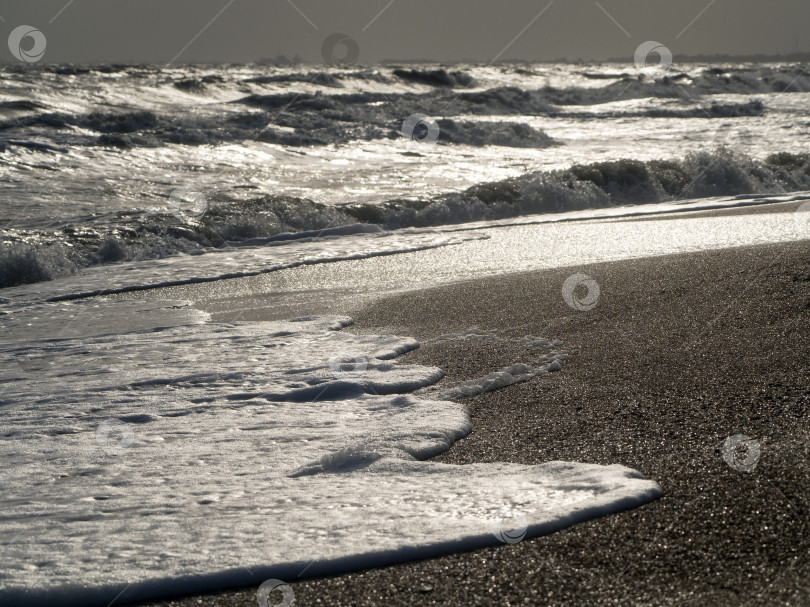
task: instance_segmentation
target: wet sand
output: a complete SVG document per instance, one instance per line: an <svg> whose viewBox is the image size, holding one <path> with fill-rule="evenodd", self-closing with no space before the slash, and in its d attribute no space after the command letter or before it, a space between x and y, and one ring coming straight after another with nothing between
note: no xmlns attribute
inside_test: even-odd
<svg viewBox="0 0 810 607"><path fill-rule="evenodd" d="M810 241L805 241L509 275L398 295L352 312L358 332L393 332L416 337L425 345L402 359L441 366L451 379L469 379L526 359L527 351L512 340L530 334L562 341L571 356L560 372L465 400L473 415L474 432L437 459L456 464L497 461L536 464L555 459L631 466L661 484L665 496L645 507L583 523L552 535L484 550L336 576L291 582L297 605L497 605L549 604L594 605L757 605L810 604L810 329ZM563 282L574 273L586 273L598 282L601 294L595 308L582 312L567 306L560 292ZM256 587L148 604L155 606L256 606ZM490 330L503 338L484 347L474 342L429 343L433 337L474 327ZM724 440L742 433L757 442L759 458L738 450L734 468L723 459ZM316 563L306 575L318 575Z"/></svg>

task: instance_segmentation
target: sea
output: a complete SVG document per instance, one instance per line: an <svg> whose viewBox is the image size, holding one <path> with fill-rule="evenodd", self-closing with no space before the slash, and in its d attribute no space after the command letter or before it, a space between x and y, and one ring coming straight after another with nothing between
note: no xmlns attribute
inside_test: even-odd
<svg viewBox="0 0 810 607"><path fill-rule="evenodd" d="M260 605L275 591L288 605L298 579L519 541L650 502L662 495L659 483L623 466L554 461L534 466L503 463L454 466L429 461L474 430L461 398L566 371L566 344L526 334L526 359L467 382L449 382L441 369L397 360L420 345L413 337L353 332L351 318L329 310L340 293L384 294L502 273L810 238L810 72L805 64L684 64L664 69L618 64L410 64L348 67L245 65L7 65L0 68L0 448L3 460L0 526L0 603L19 605L99 605L259 584ZM216 321L194 296L207 286L227 291L235 280L297 271L300 284L271 291L279 311L258 321ZM571 272L589 295L561 291L573 314L587 313L599 300L592 278ZM486 345L506 337L484 327L435 339ZM702 214L701 210L797 205L802 213ZM332 277L313 271L342 264L359 264ZM185 288L182 298L149 291L157 287Z"/></svg>

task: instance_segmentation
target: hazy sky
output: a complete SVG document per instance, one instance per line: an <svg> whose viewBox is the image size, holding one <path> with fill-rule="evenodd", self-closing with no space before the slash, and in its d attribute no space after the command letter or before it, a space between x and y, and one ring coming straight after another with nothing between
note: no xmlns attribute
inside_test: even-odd
<svg viewBox="0 0 810 607"><path fill-rule="evenodd" d="M0 6L0 30L5 40L19 24L40 29L47 38L46 62L169 62L179 54L177 62L241 62L280 54L299 55L309 62L321 62L321 44L330 34L341 32L356 40L361 64L390 59L422 58L436 60L470 59L487 62L499 55L501 59L535 59L632 57L639 44L650 39L666 45L676 55L707 53L747 54L810 51L810 0L598 0L553 0L498 0L483 2L468 0L149 0L4 0ZM14 61L5 43L0 48L1 61Z"/></svg>

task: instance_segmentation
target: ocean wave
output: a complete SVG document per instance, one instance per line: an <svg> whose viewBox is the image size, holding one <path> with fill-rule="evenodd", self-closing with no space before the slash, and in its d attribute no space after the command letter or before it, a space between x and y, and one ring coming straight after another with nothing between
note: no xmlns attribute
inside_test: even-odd
<svg viewBox="0 0 810 607"><path fill-rule="evenodd" d="M540 91L548 102L557 105L589 105L606 103L622 99L655 98L675 98L694 99L705 95L728 94L759 94L810 91L810 77L805 66L792 64L792 66L765 67L754 70L746 68L717 68L705 69L694 75L683 73L671 73L655 79L643 74L636 76L625 75L620 79L603 87L593 88L571 87L565 89L546 87Z"/></svg>
<svg viewBox="0 0 810 607"><path fill-rule="evenodd" d="M336 88L344 88L340 75L323 72L310 72L308 73L278 74L253 77L243 81L247 83L263 84L286 83L307 83L322 86Z"/></svg>
<svg viewBox="0 0 810 607"><path fill-rule="evenodd" d="M393 74L404 81L438 87L472 87L476 85L475 79L468 73L461 71L453 71L449 72L444 69L427 70L415 69L406 70L404 69L394 69Z"/></svg>
<svg viewBox="0 0 810 607"><path fill-rule="evenodd" d="M440 116L468 114L484 115L491 114L542 114L554 109L540 91L529 91L515 87L497 87L482 91L460 92L439 89L426 93L407 93L387 94L375 92L365 92L334 95L283 93L264 95L255 94L239 99L237 103L272 111L283 109L287 111L342 111L352 120L371 119L383 116L408 115L417 107L425 113Z"/></svg>
<svg viewBox="0 0 810 607"><path fill-rule="evenodd" d="M248 201L213 204L197 223L185 223L167 212L144 219L123 219L118 226L101 229L84 229L68 226L57 232L17 232L6 229L0 249L0 288L53 279L92 265L170 257L179 253L200 254L228 246L280 245L286 240L360 233L373 230L436 226L537 214L626 205L654 203L690 198L810 190L810 154L777 153L762 161L721 149L714 152L698 152L679 160L638 161L629 159L573 166L565 170L532 172L512 179L475 185L465 191L436 196L426 200L398 200L375 204L324 205L307 199L269 194Z"/></svg>
<svg viewBox="0 0 810 607"><path fill-rule="evenodd" d="M667 202L679 199L748 194L780 193L810 189L810 154L774 154L762 162L722 148L712 152L693 153L680 160L657 160L644 162L629 159L573 166L566 170L534 172L502 181L478 184L462 192L437 196L428 200L391 201L378 205L349 205L340 209L363 221L378 223L388 228L433 226L487 220L495 220L524 215L551 213L616 206Z"/></svg>
<svg viewBox="0 0 810 607"><path fill-rule="evenodd" d="M759 100L752 100L747 102L732 103L714 102L688 107L653 107L621 111L608 109L599 112L587 111L569 111L553 114L554 117L564 117L569 119L588 120L611 118L672 118L687 119L691 118L708 119L750 117L763 116L768 112L764 103Z"/></svg>
<svg viewBox="0 0 810 607"><path fill-rule="evenodd" d="M354 141L368 141L400 138L403 121L412 107L426 107L441 116L442 101L426 104L396 103L377 105L360 104L342 107L336 102L333 108L315 109L328 105L328 98L313 98L293 101L292 106L277 112L260 113L252 112L232 114L226 118L188 115L176 116L160 115L148 110L128 112L98 112L77 116L50 113L30 116L0 125L0 131L22 126L60 129L76 126L99 134L82 136L70 131L70 143L120 148L157 147L167 144L194 145L216 145L252 140L294 147L341 145ZM620 116L624 118L699 118L704 119L761 116L767 112L761 100L739 103L715 103L683 108L654 107L620 112L609 110L597 113L554 111L543 102L525 98L521 93L499 89L478 94L462 101L464 108L456 107L456 112L477 115L493 115L544 114L549 117L592 119ZM436 120L442 131L438 142L478 146L497 145L516 147L546 147L553 142L546 134L524 124L508 122L455 120L444 118ZM8 138L6 144L20 146L25 139Z"/></svg>
<svg viewBox="0 0 810 607"><path fill-rule="evenodd" d="M245 79L241 82L252 84L304 83L331 88L345 88L344 82L351 80L360 80L372 82L385 83L392 82L390 78L378 70L370 69L352 71L336 71L332 72L312 71L305 73L294 73L272 74L257 76Z"/></svg>
<svg viewBox="0 0 810 607"><path fill-rule="evenodd" d="M113 74L124 72L131 72L135 70L147 70L158 74L162 68L158 66L151 66L143 64L72 64L68 63L62 64L14 64L0 66L0 70L7 73L16 74L36 74L41 73L59 75L84 75L92 73Z"/></svg>
<svg viewBox="0 0 810 607"><path fill-rule="evenodd" d="M139 84L146 77L164 90L167 85L190 95L205 96L215 91L232 99L227 105L209 104L178 112L174 106L72 113L36 100L9 100L0 102L0 125L4 149L23 146L41 133L57 145L80 145L118 148L157 147L167 144L195 145L217 145L250 140L295 147L330 145L397 137L403 121L416 112L446 120L466 116L535 116L591 119L603 117L720 118L759 116L767 111L763 101L707 103L704 96L718 94L753 94L810 90L810 77L799 64L767 67L696 69L689 73L673 73L654 79L644 75L623 75L602 87L571 86L530 89L513 86L497 86L480 90L463 90L474 84L471 72L424 68L379 70L369 69L272 73L233 76L201 69L184 70L181 78L161 75L152 68L129 68L127 76ZM395 91L356 90L342 93L348 80L371 80L393 84L397 80L431 85L430 91L415 91L409 87ZM473 131L461 133L452 125L442 142L479 145L510 140L494 131L514 128L488 126L489 139ZM314 92L289 91L264 94L259 85L310 82L331 90ZM63 66L57 69L81 75L88 69L100 83L122 70L122 66L97 66L90 68ZM621 100L649 99L673 100L670 107L661 102L643 108L591 107ZM519 146L527 145L520 136L513 139ZM253 93L235 99L247 90Z"/></svg>
<svg viewBox="0 0 810 607"><path fill-rule="evenodd" d="M4 113L25 112L32 112L40 110L44 107L40 104L31 100L20 99L16 100L0 101L0 112Z"/></svg>
<svg viewBox="0 0 810 607"><path fill-rule="evenodd" d="M327 145L401 137L402 122L417 107L427 107L438 115L451 113L451 104L456 103L454 110L472 114L501 113L515 114L530 107L532 102L521 103L517 100L526 96L517 89L487 91L458 101L444 96L418 101L419 95L388 96L374 93L326 96L281 94L264 96L253 95L240 103L263 108L266 112L237 112L224 116L187 113L168 114L147 110L121 111L98 111L85 114L70 114L62 112L46 112L0 121L0 132L7 132L6 145L20 145L28 131L39 129L65 130L64 136L71 145L96 145L125 149L135 147L158 147L167 143L186 145L214 145L247 140L254 140L294 147ZM477 145L511 145L515 147L546 147L551 141L545 134L528 126L508 123L457 121L442 119L443 143ZM196 80L185 86L188 92L200 93L205 85ZM78 133L73 127L96 133L95 135ZM534 114L548 106L534 105ZM19 132L20 138L10 136ZM52 139L60 141L52 132Z"/></svg>
<svg viewBox="0 0 810 607"><path fill-rule="evenodd" d="M498 87L493 89L459 93L438 89L426 94L409 93L396 95L371 92L336 95L296 94L251 95L242 99L238 103L265 110L266 114L251 114L244 118L257 125L263 120L272 122L275 126L294 129L296 137L292 139L287 135L276 137L271 133L263 135L262 139L289 145L304 145L322 143L340 143L354 139L372 139L384 136L388 129L398 130L402 120L418 109L420 113L447 119L452 116L467 115L485 116L508 115L591 118L619 115L618 109L607 108L600 112L580 113L562 108L563 102L575 105L586 105L585 95L594 103L616 101L616 91L573 89L559 91L555 89L524 90L514 87ZM739 103L701 103L689 97L679 87L669 86L657 91L660 95L682 98L692 107L678 108L654 107L622 111L620 116L639 117L720 118L763 115L766 110L765 105L757 100Z"/></svg>
<svg viewBox="0 0 810 607"><path fill-rule="evenodd" d="M199 254L225 246L265 244L271 240L281 241L319 236L331 236L379 231L379 227L370 225L356 226L358 220L334 207L299 198L284 196L269 195L249 201L211 206L199 222L185 222L169 213L134 219L123 217L118 224L102 228L82 228L67 226L55 232L3 231L0 246L0 288L49 280L68 275L82 268L116 262L166 258L179 254Z"/></svg>
<svg viewBox="0 0 810 607"><path fill-rule="evenodd" d="M477 122L442 119L437 121L440 132L438 142L480 146L494 145L510 147L543 148L561 144L544 132L518 122Z"/></svg>
<svg viewBox="0 0 810 607"><path fill-rule="evenodd" d="M49 280L72 273L79 267L68 247L60 243L56 243L50 246L34 246L18 243L9 243L5 242L0 245L0 287L3 288Z"/></svg>
<svg viewBox="0 0 810 607"><path fill-rule="evenodd" d="M742 103L725 103L713 102L707 106L703 106L695 108L678 109L668 108L652 108L636 113L631 112L623 114L624 116L662 118L727 118L761 116L766 113L766 108L763 102L759 100L754 100Z"/></svg>
<svg viewBox="0 0 810 607"><path fill-rule="evenodd" d="M595 80L611 80L627 78L632 77L627 72L617 73L586 72L578 72L578 74L588 79Z"/></svg>
<svg viewBox="0 0 810 607"><path fill-rule="evenodd" d="M199 78L187 78L174 82L173 86L179 90L190 93L197 94L205 94L208 90L208 85L213 84L221 84L225 82L223 77L216 75L207 75Z"/></svg>
<svg viewBox="0 0 810 607"><path fill-rule="evenodd" d="M101 133L131 133L152 130L164 126L156 113L148 110L136 110L134 111L123 111L107 112L97 111L84 114L71 114L60 112L48 112L7 121L0 123L0 130L8 130L21 128L40 127L63 128L73 126L92 130Z"/></svg>

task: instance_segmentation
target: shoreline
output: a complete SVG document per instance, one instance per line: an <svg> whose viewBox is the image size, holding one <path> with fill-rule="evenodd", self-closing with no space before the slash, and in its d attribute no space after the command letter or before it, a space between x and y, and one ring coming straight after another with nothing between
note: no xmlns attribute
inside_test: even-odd
<svg viewBox="0 0 810 607"><path fill-rule="evenodd" d="M392 296L354 311L355 332L393 332L414 337L424 345L402 359L442 367L450 381L478 377L528 356L515 340L528 334L561 341L571 356L560 372L463 400L471 409L473 432L435 460L455 464L498 461L531 464L559 460L628 465L661 485L665 496L644 507L586 522L548 536L494 548L292 583L298 604L354 605L475 604L659 604L667 602L702 604L800 604L810 599L810 490L805 482L810 472L810 439L805 422L810 410L810 243L805 241L606 263L481 279ZM602 293L594 309L578 312L564 303L560 287L569 275L582 272L596 279ZM151 606L256 605L256 588L144 603ZM743 434L755 440L761 451L749 472L740 456L729 465L724 459L724 440ZM439 335L467 330L475 325L500 337L484 348L468 341L430 342Z"/></svg>
<svg viewBox="0 0 810 607"><path fill-rule="evenodd" d="M707 210L691 210L658 214L505 226L492 226L473 230L488 237L435 248L307 265L247 276L173 286L156 287L109 296L116 299L152 299L159 298L187 300L210 314L213 322L282 320L304 315L356 315L358 311L378 300L389 300L407 292L503 275L502 267L513 274L554 269L562 258L570 268L609 262L671 255L673 251L689 252L697 241L712 250L759 243L795 242L794 214L807 200L803 200ZM751 232L764 229L791 236L788 240L752 239ZM638 246L632 245L633 240L647 238Z"/></svg>

